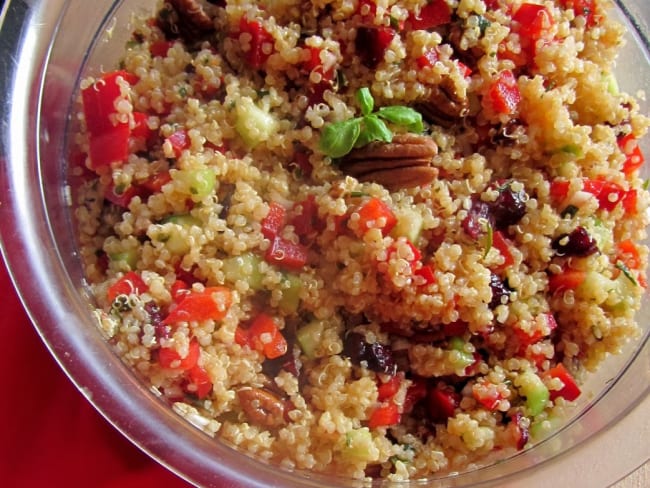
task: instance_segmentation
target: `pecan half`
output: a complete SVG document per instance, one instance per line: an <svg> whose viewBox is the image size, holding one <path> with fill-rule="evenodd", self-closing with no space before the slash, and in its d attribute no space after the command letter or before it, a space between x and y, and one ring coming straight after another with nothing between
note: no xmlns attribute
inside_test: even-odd
<svg viewBox="0 0 650 488"><path fill-rule="evenodd" d="M202 4L197 0L169 0L169 10L163 9L159 14L159 24L168 39L173 39L180 38L185 41L190 43L197 42L216 29L213 20L206 12Z"/></svg>
<svg viewBox="0 0 650 488"><path fill-rule="evenodd" d="M467 97L461 96L456 86L451 78L443 78L439 85L436 86L428 100L419 102L415 105L415 109L422 113L424 119L431 123L448 128L456 124L468 114L469 110L469 101Z"/></svg>
<svg viewBox="0 0 650 488"><path fill-rule="evenodd" d="M438 147L430 137L416 134L408 133L395 135L391 143L381 142L373 142L361 148L355 149L342 159L340 163L340 169L346 174L365 182L373 182L381 184L390 190L394 190L424 185L431 182L438 174L437 169L430 166L432 159L437 153Z"/></svg>

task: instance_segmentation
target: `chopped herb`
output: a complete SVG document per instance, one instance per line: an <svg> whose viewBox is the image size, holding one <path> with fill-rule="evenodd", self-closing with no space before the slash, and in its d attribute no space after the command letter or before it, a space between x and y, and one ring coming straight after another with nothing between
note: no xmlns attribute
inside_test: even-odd
<svg viewBox="0 0 650 488"><path fill-rule="evenodd" d="M645 179L642 185L642 189L647 191L650 186L650 179Z"/></svg>
<svg viewBox="0 0 650 488"><path fill-rule="evenodd" d="M391 27L396 30L400 30L400 21L395 17L391 15L389 18L390 24Z"/></svg>
<svg viewBox="0 0 650 488"><path fill-rule="evenodd" d="M178 90L179 96L183 98L186 98L188 94L187 89L185 86L181 86Z"/></svg>
<svg viewBox="0 0 650 488"><path fill-rule="evenodd" d="M579 209L577 206L573 205L568 205L561 213L562 218L566 218L568 217L573 218L577 213Z"/></svg>
<svg viewBox="0 0 650 488"><path fill-rule="evenodd" d="M629 269L623 262L619 261L616 262L616 267L620 270L621 270L625 277L629 280L636 286L638 286L638 283L636 279Z"/></svg>
<svg viewBox="0 0 650 488"><path fill-rule="evenodd" d="M368 194L364 192L360 191L354 191L350 193L350 196L354 198L358 198L368 196Z"/></svg>
<svg viewBox="0 0 650 488"><path fill-rule="evenodd" d="M482 16L478 16L478 24L480 31L482 37L485 33L486 29L492 24L489 20Z"/></svg>
<svg viewBox="0 0 650 488"><path fill-rule="evenodd" d="M489 221L485 218L486 222L485 221L486 229L486 242L484 254L483 258L487 257L487 256L493 245L493 228Z"/></svg>

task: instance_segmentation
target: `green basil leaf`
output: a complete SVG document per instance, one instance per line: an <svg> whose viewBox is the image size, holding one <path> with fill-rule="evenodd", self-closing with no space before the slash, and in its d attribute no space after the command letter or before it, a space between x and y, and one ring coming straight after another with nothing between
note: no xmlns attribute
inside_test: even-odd
<svg viewBox="0 0 650 488"><path fill-rule="evenodd" d="M356 97L360 105L362 113L365 116L371 114L374 108L374 99L370 91L366 86L357 90Z"/></svg>
<svg viewBox="0 0 650 488"><path fill-rule="evenodd" d="M368 132L372 140L381 141L390 143L392 140L393 134L384 121L380 119L377 115L371 114L363 117L363 130Z"/></svg>
<svg viewBox="0 0 650 488"><path fill-rule="evenodd" d="M361 118L353 118L345 121L333 123L326 126L322 132L319 144L322 151L328 156L333 159L342 157L351 151L358 139L361 131Z"/></svg>
<svg viewBox="0 0 650 488"><path fill-rule="evenodd" d="M379 117L406 128L411 132L420 133L424 130L422 119L422 115L420 113L409 107L403 106L389 106L380 108L376 113Z"/></svg>

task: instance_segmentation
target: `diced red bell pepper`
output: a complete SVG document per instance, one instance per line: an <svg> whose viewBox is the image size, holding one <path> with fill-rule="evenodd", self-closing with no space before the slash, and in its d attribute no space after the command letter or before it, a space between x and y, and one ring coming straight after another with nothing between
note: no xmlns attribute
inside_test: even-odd
<svg viewBox="0 0 650 488"><path fill-rule="evenodd" d="M146 189L133 184L123 189L118 189L115 185L113 181L111 181L105 191L104 198L113 204L123 208L127 208L131 200L136 196L144 197L146 194Z"/></svg>
<svg viewBox="0 0 650 488"><path fill-rule="evenodd" d="M424 280L423 286L427 286L436 282L436 278L435 276L433 267L430 265L423 265L421 268L416 270L414 274L420 277Z"/></svg>
<svg viewBox="0 0 650 488"><path fill-rule="evenodd" d="M574 290L580 286L586 280L586 272L584 271L567 268L560 273L551 275L549 277L549 290L553 293L565 290Z"/></svg>
<svg viewBox="0 0 650 488"><path fill-rule="evenodd" d="M172 181L169 171L163 171L163 172L155 174L150 177L141 184L143 187L153 194L161 192L163 186Z"/></svg>
<svg viewBox="0 0 650 488"><path fill-rule="evenodd" d="M150 44L149 49L150 52L153 57L166 57L170 48L173 46L174 42L172 41L160 40L162 41L156 41Z"/></svg>
<svg viewBox="0 0 650 488"><path fill-rule="evenodd" d="M263 313L256 316L248 330L248 343L251 348L264 354L267 359L274 359L282 356L287 352L288 346L286 340L277 326L273 318Z"/></svg>
<svg viewBox="0 0 650 488"><path fill-rule="evenodd" d="M232 303L232 294L228 288L216 286L218 287L208 287L200 292L191 292L182 299L163 321L163 325L171 325L180 322L215 320L220 320L225 316Z"/></svg>
<svg viewBox="0 0 650 488"><path fill-rule="evenodd" d="M477 381L472 387L472 395L476 401L489 410L493 410L496 409L500 401L506 397L499 391L495 385L487 381Z"/></svg>
<svg viewBox="0 0 650 488"><path fill-rule="evenodd" d="M383 402L392 398L399 390L401 383L403 379L403 374L391 376L386 382L380 382L377 388L378 392L378 401Z"/></svg>
<svg viewBox="0 0 650 488"><path fill-rule="evenodd" d="M250 65L256 69L261 69L265 64L271 54L273 53L275 41L272 35L266 31L260 22L255 20L248 20L244 15L240 21L240 34L243 33L250 35L249 50L244 53L245 58Z"/></svg>
<svg viewBox="0 0 650 488"><path fill-rule="evenodd" d="M148 291L148 287L139 275L132 271L130 271L125 274L116 282L107 289L107 300L112 303L118 295L128 295L132 294L139 295Z"/></svg>
<svg viewBox="0 0 650 488"><path fill-rule="evenodd" d="M186 130L182 129L175 132L165 139L171 144L171 146L174 154L176 158L179 158L184 150L189 149L191 145L191 141L188 134Z"/></svg>
<svg viewBox="0 0 650 488"><path fill-rule="evenodd" d="M495 269L500 270L504 270L510 268L514 263L514 258L511 250L513 245L503 234L501 231L494 231L493 236L492 245L497 249L504 259L504 262Z"/></svg>
<svg viewBox="0 0 650 488"><path fill-rule="evenodd" d="M357 211L359 216L358 223L358 235L361 236L372 228L377 228L381 229L382 235L387 236L397 223L397 219L391 208L380 199L373 197L363 204Z"/></svg>
<svg viewBox="0 0 650 488"><path fill-rule="evenodd" d="M362 64L371 69L376 67L384 58L385 52L395 36L395 30L390 27L361 26L357 30L357 35L355 41L355 47L357 53L361 59Z"/></svg>
<svg viewBox="0 0 650 488"><path fill-rule="evenodd" d="M131 131L131 136L137 139L141 139L145 141L149 141L155 133L149 127L147 123L148 115L144 113L140 112L133 112L134 123L134 127Z"/></svg>
<svg viewBox="0 0 650 488"><path fill-rule="evenodd" d="M413 409L416 404L427 397L428 389L427 383L425 379L418 377L412 379L412 383L407 390L406 395L404 401L403 409L404 413L410 413Z"/></svg>
<svg viewBox="0 0 650 488"><path fill-rule="evenodd" d="M495 10L499 8L499 0L483 0L488 10Z"/></svg>
<svg viewBox="0 0 650 488"><path fill-rule="evenodd" d="M376 14L377 8L375 1L371 0L360 0L358 3L357 11L363 18L369 22L373 21Z"/></svg>
<svg viewBox="0 0 650 488"><path fill-rule="evenodd" d="M115 106L115 102L122 97L121 88L118 82L118 77L128 82L133 80L133 75L125 71L115 71L106 74L94 83L82 90L82 97L83 107L87 129L91 135L96 136L112 129L116 126L113 116L117 113Z"/></svg>
<svg viewBox="0 0 650 488"><path fill-rule="evenodd" d="M190 289L188 284L182 280L178 279L171 285L170 293L174 302L178 303L190 293Z"/></svg>
<svg viewBox="0 0 650 488"><path fill-rule="evenodd" d="M523 3L513 15L512 20L518 24L514 29L519 34L522 45L535 43L538 39L548 38L550 34L549 31L554 23L552 16L545 6L536 4L527 3Z"/></svg>
<svg viewBox="0 0 650 488"><path fill-rule="evenodd" d="M554 179L550 184L550 195L552 200L556 203L561 203L568 195L570 184L570 182L566 180Z"/></svg>
<svg viewBox="0 0 650 488"><path fill-rule="evenodd" d="M498 77L489 87L485 99L489 105L495 112L508 115L512 114L516 111L521 100L521 94L514 74L509 70L503 70Z"/></svg>
<svg viewBox="0 0 650 488"><path fill-rule="evenodd" d="M626 159L623 165L622 170L625 175L629 177L643 165L645 161L644 155L643 154L634 135L630 133L618 140L619 147L626 156Z"/></svg>
<svg viewBox="0 0 650 488"><path fill-rule="evenodd" d="M412 273L416 274L417 270L421 269L421 261L422 255L420 250L412 243L407 239L405 242L410 249L412 254L412 258L406 259L410 266ZM397 244L393 244L387 249L388 260L392 259L392 256L397 253Z"/></svg>
<svg viewBox="0 0 650 488"><path fill-rule="evenodd" d="M451 388L433 388L428 391L427 399L428 405L428 413L434 423L446 423L447 419L453 416L460 402L460 395Z"/></svg>
<svg viewBox="0 0 650 488"><path fill-rule="evenodd" d="M560 0L560 4L561 4L563 8L567 9L571 8L574 12L575 16L582 16L585 18L587 26L591 27L596 24L597 19L595 13L595 0Z"/></svg>
<svg viewBox="0 0 650 488"><path fill-rule="evenodd" d="M638 270L641 266L641 262L638 248L636 244L631 239L627 239L620 242L616 245L618 252L617 259L623 262L629 269L634 270Z"/></svg>
<svg viewBox="0 0 650 488"><path fill-rule="evenodd" d="M438 51L434 47L425 51L420 57L416 58L416 62L418 66L418 68L422 69L426 67L430 67L434 66L439 59Z"/></svg>
<svg viewBox="0 0 650 488"><path fill-rule="evenodd" d="M525 331L515 325L513 329L516 338L519 343L519 353L523 354L529 346L538 342L544 338L549 336L558 326L554 316L550 313L541 313L536 318L536 326L530 331Z"/></svg>
<svg viewBox="0 0 650 488"><path fill-rule="evenodd" d="M303 64L303 69L309 73L313 71L318 72L321 76L323 81L330 81L333 79L334 71L332 68L325 70L321 58L321 54L324 48L310 47L305 48L309 51L309 57Z"/></svg>
<svg viewBox="0 0 650 488"><path fill-rule="evenodd" d="M433 0L421 8L419 16L412 12L409 16L408 22L409 22L413 30L425 30L434 28L438 26L447 24L451 22L452 12L451 8L445 0Z"/></svg>
<svg viewBox="0 0 650 488"><path fill-rule="evenodd" d="M295 243L287 239L277 236L271 243L265 254L265 260L269 263L284 268L294 270L299 270L306 265L308 256L307 249L305 246L299 243Z"/></svg>
<svg viewBox="0 0 650 488"><path fill-rule="evenodd" d="M580 397L581 391L575 380L562 363L560 363L546 372L549 377L560 379L564 385L562 389L558 390L550 390L550 399L554 400L559 397L561 397L569 401L572 401Z"/></svg>
<svg viewBox="0 0 650 488"><path fill-rule="evenodd" d="M196 338L192 338L189 345L188 354L182 358L175 348L171 347L161 347L158 351L158 361L161 367L165 368L178 369L186 371L192 369L197 365L200 354L200 346Z"/></svg>
<svg viewBox="0 0 650 488"><path fill-rule="evenodd" d="M241 327L242 326L237 326L235 330L234 339L235 343L243 347L248 345L248 330Z"/></svg>
<svg viewBox="0 0 650 488"><path fill-rule="evenodd" d="M286 210L282 205L276 202L271 202L269 205L269 213L261 220L261 231L265 238L273 241L280 233L285 225Z"/></svg>
<svg viewBox="0 0 650 488"><path fill-rule="evenodd" d="M117 121L117 110L115 104L122 96L121 88L118 82L119 77L131 84L138 80L131 74L124 71L116 71L107 74L91 85L82 90L82 98L84 115L89 135L89 154L92 170L107 166L112 163L125 161L129 153L129 139L131 132L128 121L121 122Z"/></svg>
<svg viewBox="0 0 650 488"><path fill-rule="evenodd" d="M194 394L197 398L202 399L206 398L212 390L213 384L206 370L197 364L188 371L188 383L184 389L189 393Z"/></svg>
<svg viewBox="0 0 650 488"><path fill-rule="evenodd" d="M371 415L368 422L368 427L372 429L380 427L387 427L398 424L400 422L401 416L398 406L392 402L388 402L381 405L374 410Z"/></svg>

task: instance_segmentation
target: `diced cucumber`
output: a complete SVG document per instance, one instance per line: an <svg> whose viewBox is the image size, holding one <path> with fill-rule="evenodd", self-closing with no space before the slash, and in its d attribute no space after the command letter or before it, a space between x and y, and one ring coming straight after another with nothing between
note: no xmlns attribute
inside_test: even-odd
<svg viewBox="0 0 650 488"><path fill-rule="evenodd" d="M615 291L617 287L613 280L609 279L599 272L591 270L586 273L586 277L584 281L575 291L576 297L584 300L588 300L600 305L606 302L610 296L610 292Z"/></svg>
<svg viewBox="0 0 650 488"><path fill-rule="evenodd" d="M136 249L130 249L122 252L109 254L110 261L115 264L118 268L122 269L122 264L128 265L129 270L135 270L137 265L137 261L138 257Z"/></svg>
<svg viewBox="0 0 650 488"><path fill-rule="evenodd" d="M563 422L562 419L555 416L549 416L547 419L537 420L531 423L529 430L530 435L533 440L539 441L547 437L561 426Z"/></svg>
<svg viewBox="0 0 650 488"><path fill-rule="evenodd" d="M615 288L615 293L611 293L608 300L604 303L607 309L615 313L623 313L631 307L634 306L635 298L639 292L639 285L634 276L627 268L623 268L615 280L611 280Z"/></svg>
<svg viewBox="0 0 650 488"><path fill-rule="evenodd" d="M319 320L315 320L296 330L296 339L303 353L310 359L316 358L317 351L320 345L325 325L323 321Z"/></svg>
<svg viewBox="0 0 650 488"><path fill-rule="evenodd" d="M613 234L612 230L603 225L599 219L593 218L591 224L587 228L588 233L594 238L600 251L605 254L608 254L613 245Z"/></svg>
<svg viewBox="0 0 650 488"><path fill-rule="evenodd" d="M279 307L282 312L287 315L293 314L297 312L300 302L300 292L302 288L302 282L299 276L291 274L287 274L282 286L282 298L279 303Z"/></svg>
<svg viewBox="0 0 650 488"><path fill-rule="evenodd" d="M164 218L160 221L161 224L172 223L185 227L190 227L194 225L200 227L202 226L202 222L198 219L190 214L178 214L174 215L171 215Z"/></svg>
<svg viewBox="0 0 650 488"><path fill-rule="evenodd" d="M379 452L373 442L371 432L367 427L356 429L354 429L346 433L345 441L345 445L342 452L345 456L357 461L366 461L368 462L378 460Z"/></svg>
<svg viewBox="0 0 650 488"><path fill-rule="evenodd" d="M603 74L603 80L607 87L607 91L612 95L618 95L620 91L617 80L614 74L612 72Z"/></svg>
<svg viewBox="0 0 650 488"><path fill-rule="evenodd" d="M416 244L419 239L424 224L422 215L414 209L406 208L395 212L397 218L397 222L391 233L392 237L406 237L411 243Z"/></svg>
<svg viewBox="0 0 650 488"><path fill-rule="evenodd" d="M199 202L212 193L216 184L216 172L211 168L204 167L202 168L196 168L173 171L171 173L172 180L181 182L186 187L191 199L195 202Z"/></svg>
<svg viewBox="0 0 650 488"><path fill-rule="evenodd" d="M269 113L257 106L250 97L241 97L236 105L236 116L235 129L248 147L255 147L260 143L269 139L276 133L278 124L276 119Z"/></svg>
<svg viewBox="0 0 650 488"><path fill-rule="evenodd" d="M520 374L515 380L514 384L518 389L520 394L526 398L526 405L531 416L535 416L543 412L550 398L550 394L548 389L539 376L532 371L528 370Z"/></svg>
<svg viewBox="0 0 650 488"><path fill-rule="evenodd" d="M225 280L230 283L234 283L242 278L247 281L250 288L257 291L263 289L263 275L259 268L262 261L260 257L252 253L244 253L244 254L227 258L223 260L222 270L225 275Z"/></svg>
<svg viewBox="0 0 650 488"><path fill-rule="evenodd" d="M456 336L449 339L449 346L452 351L457 353L452 355L452 359L455 370L461 370L473 364L475 361L473 354L466 351L465 348L466 342L460 337Z"/></svg>

